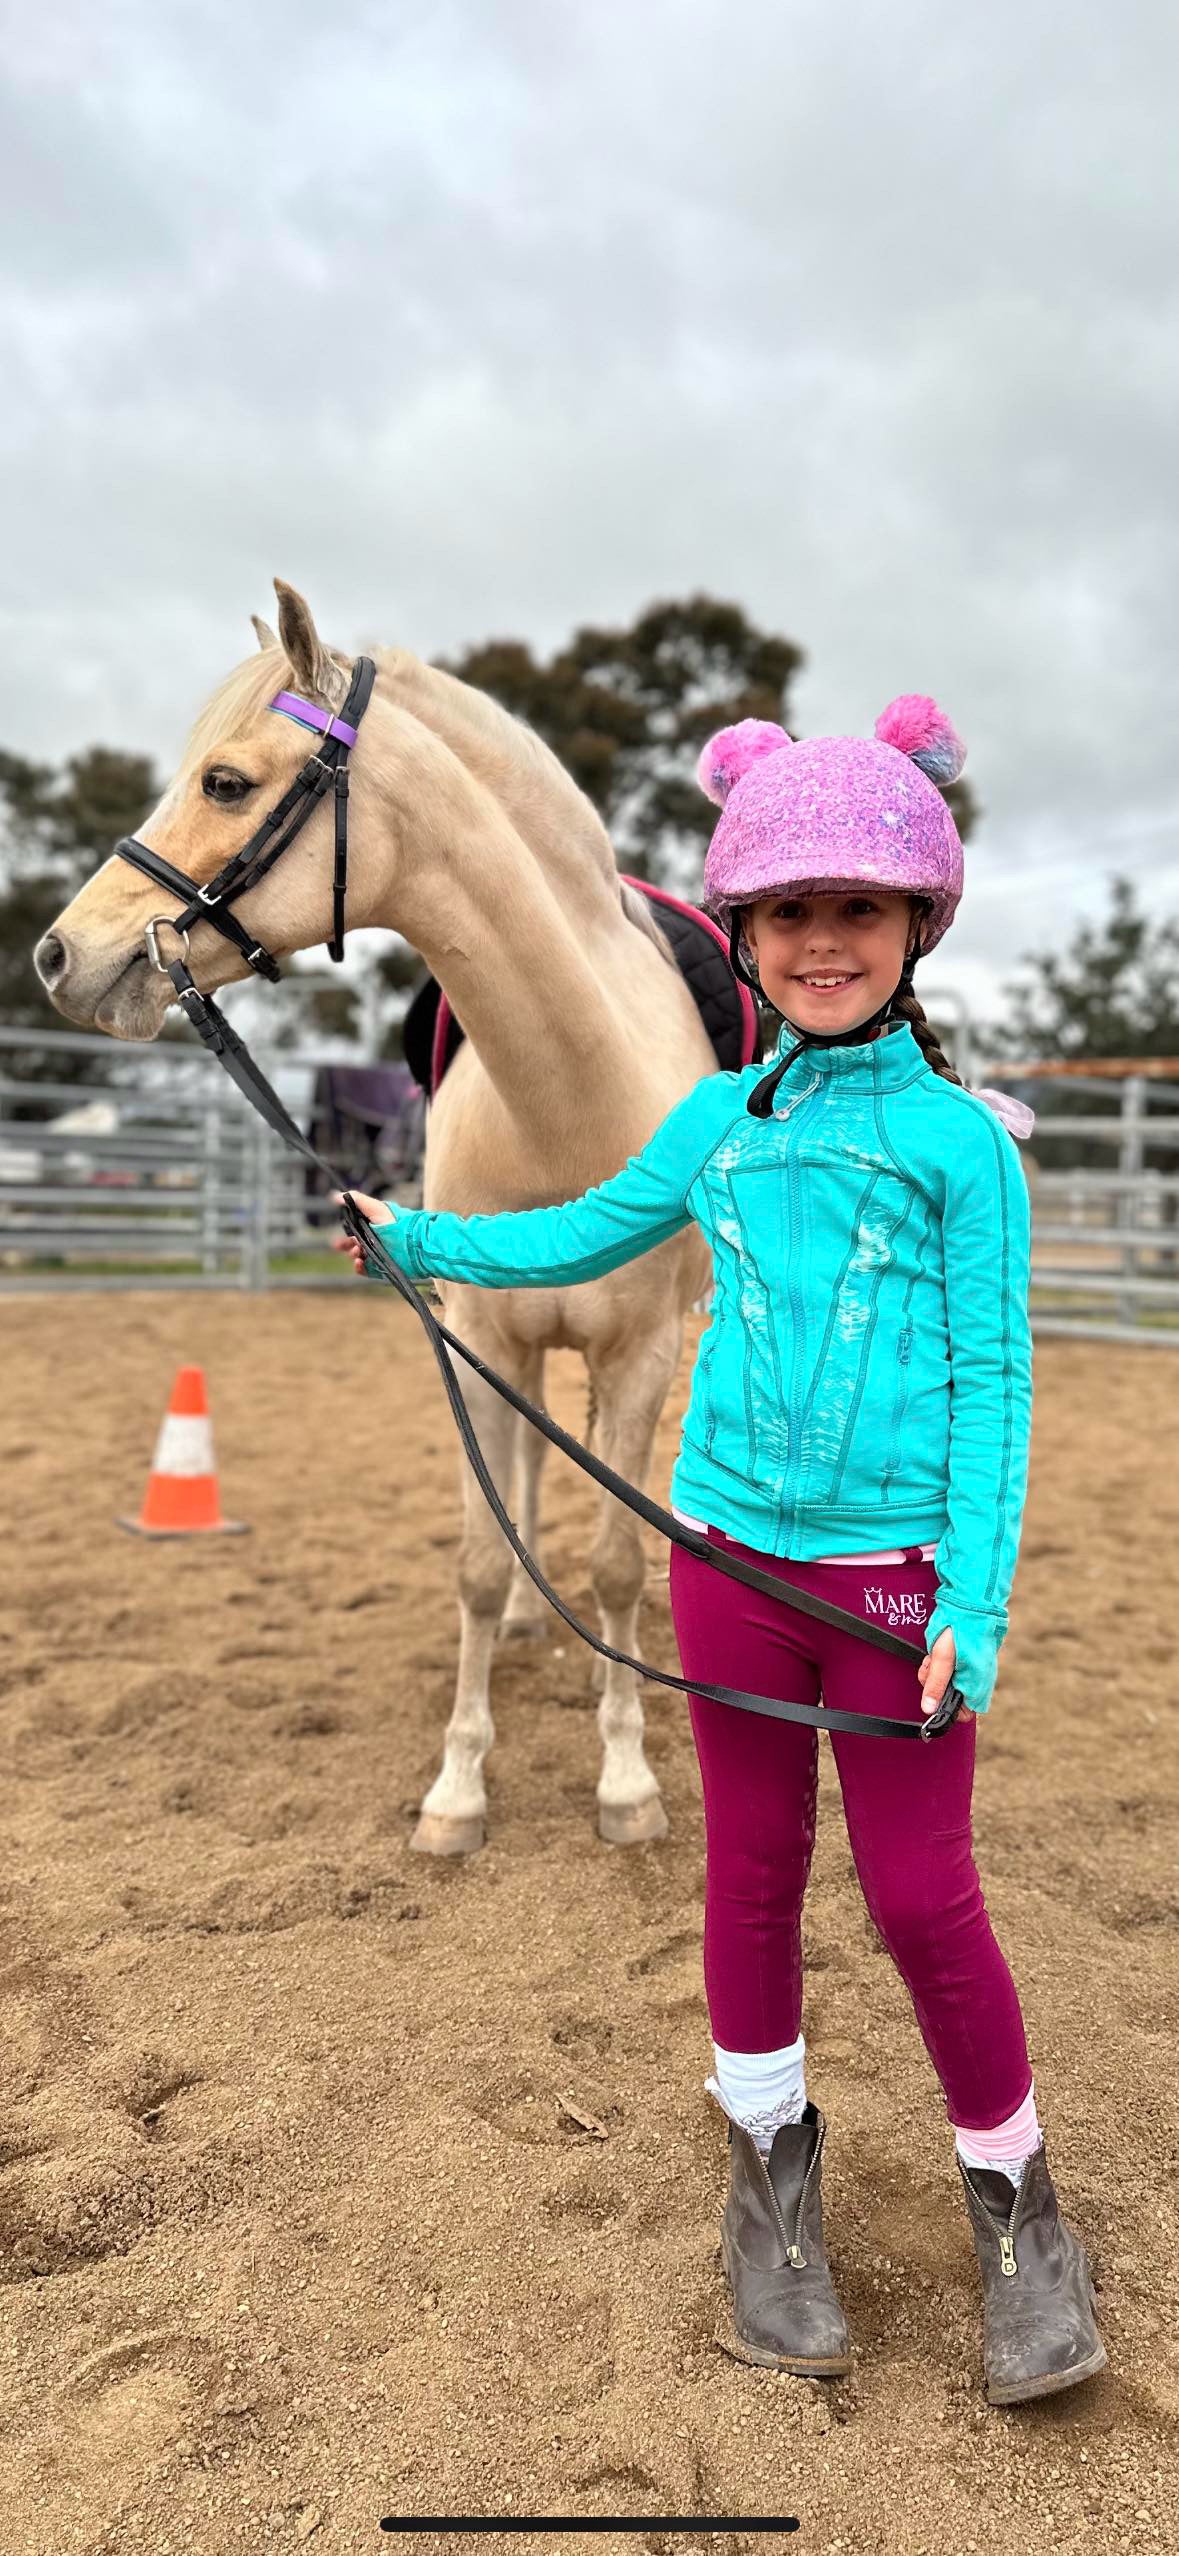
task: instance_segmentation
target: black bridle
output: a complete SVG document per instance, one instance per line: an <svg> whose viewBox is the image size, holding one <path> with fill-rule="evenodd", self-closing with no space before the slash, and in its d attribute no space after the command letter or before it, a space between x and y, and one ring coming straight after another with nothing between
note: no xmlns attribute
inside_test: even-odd
<svg viewBox="0 0 1179 2556"><path fill-rule="evenodd" d="M188 931L200 919L213 923L259 974L277 980L278 964L229 911L231 903L265 876L311 815L330 782L335 792L335 855L331 957L342 958L347 867L348 759L376 677L372 659L358 657L342 712L337 718L296 695L281 693L268 705L319 729L325 741L249 840L204 889L134 837L121 839L114 851L185 902L178 916L154 918L145 928L149 963L170 978L192 1026L254 1109L291 1150L324 1173L344 1193L341 1222L364 1256L367 1273L396 1288L421 1321L433 1350L468 1459L505 1538L530 1579L571 1629L600 1655L663 1687L811 1727L876 1737L930 1740L948 1729L965 1701L952 1680L934 1712L921 1723L764 1697L660 1671L604 1642L567 1608L522 1543L486 1464L451 1357L452 1350L540 1433L666 1539L727 1576L914 1666L923 1655L921 1648L789 1582L784 1582L716 1546L629 1483L534 1405L432 1314L419 1289L386 1254L372 1225L356 1204L344 1176L310 1144L212 997L200 994L187 968ZM167 962L159 951L158 930L166 924L181 936L185 956Z"/></svg>
<svg viewBox="0 0 1179 2556"><path fill-rule="evenodd" d="M321 733L322 743L245 844L203 887L134 836L120 839L114 853L183 901L176 916L154 918L145 929L151 966L169 975L196 1026L201 1026L197 1006L204 1003L186 967L188 934L198 922L208 922L235 946L254 972L276 983L282 974L274 957L241 924L231 910L234 901L260 882L299 834L330 787L334 800L334 847L332 927L327 949L333 962L343 961L347 886L349 758L375 683L375 661L362 655L355 662L347 695L338 715L293 693L280 691L267 706ZM162 922L179 934L185 945L183 958L167 962L160 955L158 933Z"/></svg>

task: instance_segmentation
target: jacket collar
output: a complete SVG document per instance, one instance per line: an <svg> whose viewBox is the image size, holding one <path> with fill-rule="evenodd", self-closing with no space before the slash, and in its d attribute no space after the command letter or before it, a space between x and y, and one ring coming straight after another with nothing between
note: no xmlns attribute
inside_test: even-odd
<svg viewBox="0 0 1179 2556"><path fill-rule="evenodd" d="M822 1079L862 1088L899 1089L929 1070L908 1022L900 1022L884 1030L877 1038L837 1047L805 1047L789 1070L787 1081L819 1074ZM783 1028L770 1058L764 1060L757 1070L762 1075L797 1044L798 1033L787 1024Z"/></svg>

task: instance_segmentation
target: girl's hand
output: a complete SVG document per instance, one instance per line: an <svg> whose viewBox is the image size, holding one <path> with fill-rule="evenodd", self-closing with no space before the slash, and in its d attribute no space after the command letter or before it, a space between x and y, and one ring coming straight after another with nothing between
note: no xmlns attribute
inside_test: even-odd
<svg viewBox="0 0 1179 2556"><path fill-rule="evenodd" d="M357 1191L349 1193L363 1214L374 1224L392 1221L387 1203ZM366 1273L365 1257L360 1247L348 1234L340 1234L332 1238L332 1249L351 1254L355 1273L362 1278ZM342 1204L344 1193L332 1193L333 1203Z"/></svg>
<svg viewBox="0 0 1179 2556"><path fill-rule="evenodd" d="M931 1652L921 1662L917 1674L924 1691L921 1708L926 1717L934 1712L954 1674L956 1662L956 1646L953 1632L947 1629L937 1636Z"/></svg>

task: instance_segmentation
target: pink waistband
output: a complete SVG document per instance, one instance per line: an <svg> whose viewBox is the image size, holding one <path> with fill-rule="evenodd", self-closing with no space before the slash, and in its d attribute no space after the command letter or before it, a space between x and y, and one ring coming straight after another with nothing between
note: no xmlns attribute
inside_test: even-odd
<svg viewBox="0 0 1179 2556"><path fill-rule="evenodd" d="M850 1567L886 1564L903 1564L908 1557L905 1549L886 1549L865 1552L833 1554L807 1557L808 1568L811 1564L827 1564ZM673 1508L672 1513L680 1522L702 1533L707 1531L705 1522L692 1518ZM931 1560L936 1552L936 1544L927 1544L919 1548L921 1560Z"/></svg>
<svg viewBox="0 0 1179 2556"><path fill-rule="evenodd" d="M909 1557L911 1552L918 1552L923 1561L931 1560L936 1552L936 1545L928 1544L917 1548L888 1550L811 1557L816 1561L826 1564L854 1566L869 1564L903 1564Z"/></svg>

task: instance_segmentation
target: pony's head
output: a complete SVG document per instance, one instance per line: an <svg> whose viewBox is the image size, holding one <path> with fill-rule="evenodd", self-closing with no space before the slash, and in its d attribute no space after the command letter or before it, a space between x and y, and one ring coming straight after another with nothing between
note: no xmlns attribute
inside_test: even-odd
<svg viewBox="0 0 1179 2556"><path fill-rule="evenodd" d="M349 661L323 647L306 601L278 579L279 633L252 616L260 650L231 671L197 717L176 775L140 831L140 839L200 886L208 883L285 792L317 742L306 726L269 708L276 694L290 690L335 714L347 691ZM149 965L144 936L149 921L181 911L180 901L113 855L61 912L34 952L36 969L56 1008L72 1023L134 1041L155 1038L174 995L171 980ZM326 940L331 924L332 812L329 792L270 876L235 902L234 913L276 957ZM198 924L192 934L190 966L202 991L209 992L250 973L245 958L209 924ZM362 862L350 873L349 922L365 922Z"/></svg>

